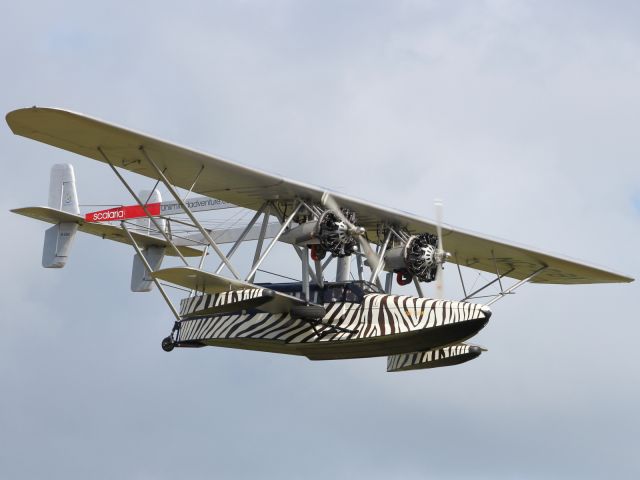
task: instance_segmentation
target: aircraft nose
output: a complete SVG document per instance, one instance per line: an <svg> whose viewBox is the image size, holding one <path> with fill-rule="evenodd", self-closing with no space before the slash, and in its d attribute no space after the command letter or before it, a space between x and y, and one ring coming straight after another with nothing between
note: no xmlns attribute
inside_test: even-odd
<svg viewBox="0 0 640 480"><path fill-rule="evenodd" d="M489 320L492 314L492 312L490 308L487 306L485 305L481 307L481 310L485 315L486 320Z"/></svg>

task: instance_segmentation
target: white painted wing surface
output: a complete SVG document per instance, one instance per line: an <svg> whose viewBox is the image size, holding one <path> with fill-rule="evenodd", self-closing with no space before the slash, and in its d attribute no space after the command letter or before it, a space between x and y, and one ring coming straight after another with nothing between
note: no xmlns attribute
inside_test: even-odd
<svg viewBox="0 0 640 480"><path fill-rule="evenodd" d="M141 145L161 169L166 168L166 174L174 185L188 189L198 177L194 192L256 211L268 199L291 205L297 197L319 204L326 189L301 183L186 148L79 114L59 109L33 107L9 112L7 122L14 133L104 162L98 148L102 149L116 166L154 179L158 176L140 152ZM509 272L507 276L523 280L544 266L545 270L532 280L536 283L569 284L631 282L633 278L609 270L462 230L456 227L443 225L444 244L452 256L449 261L495 274L497 262L500 273ZM358 214L358 224L366 228L370 238L374 238L377 224L383 221L407 228L412 233L428 232L436 233L436 223L408 213L379 206L344 195L332 192L332 197L342 206L352 209Z"/></svg>

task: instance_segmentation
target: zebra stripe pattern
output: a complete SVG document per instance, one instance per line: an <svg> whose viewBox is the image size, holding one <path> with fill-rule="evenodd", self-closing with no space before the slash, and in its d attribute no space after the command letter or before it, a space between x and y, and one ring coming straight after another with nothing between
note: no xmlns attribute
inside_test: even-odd
<svg viewBox="0 0 640 480"><path fill-rule="evenodd" d="M259 288L253 288L249 289L243 289L224 292L213 294L208 294L190 297L181 300L180 307L180 316L192 314L198 311L210 308L243 301L261 297L265 294L265 289Z"/></svg>
<svg viewBox="0 0 640 480"><path fill-rule="evenodd" d="M486 311L482 305L456 301L438 300L409 296L378 294L369 294L364 296L362 303L340 302L324 304L327 312L320 325L315 329L307 322L292 318L288 313L276 314L259 312L216 315L180 321L178 341L192 341L214 339L246 338L268 340L276 340L289 343L328 342L379 337L437 327L467 320L480 319L486 316ZM223 301L215 296L206 295L183 300L184 312L195 313L199 310L207 308L214 302ZM242 294L243 291L225 293L221 295ZM341 331L332 330L332 326L340 327ZM244 290L247 295L255 294Z"/></svg>
<svg viewBox="0 0 640 480"><path fill-rule="evenodd" d="M421 352L414 352L405 354L389 355L387 362L387 372L391 372L415 369L435 367L434 363L441 360L449 359L453 360L448 364L462 363L478 356L481 351L480 347L464 344L459 344L446 347L439 348ZM458 357L458 362L455 361L455 357Z"/></svg>

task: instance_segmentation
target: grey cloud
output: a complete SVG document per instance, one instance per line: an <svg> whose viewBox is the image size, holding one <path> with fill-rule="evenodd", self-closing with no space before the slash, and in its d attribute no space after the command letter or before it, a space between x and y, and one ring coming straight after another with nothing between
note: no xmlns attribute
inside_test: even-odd
<svg viewBox="0 0 640 480"><path fill-rule="evenodd" d="M289 176L431 217L433 197L445 198L448 223L592 261L637 276L639 146L636 133L639 43L635 2L553 2L248 2L114 3L96 6L81 2L10 4L0 20L1 110L36 104L66 107ZM496 305L491 323L476 339L490 350L475 362L439 371L386 375L384 359L323 363L259 353L212 348L164 354L158 346L172 322L158 295L134 295L127 291L132 251L94 238L79 237L67 269L50 273L39 268L42 226L7 213L10 207L45 203L49 165L68 160L76 165L81 203L126 201L126 194L102 165L13 136L5 126L0 133L5 172L0 191L4 268L0 362L0 463L8 478L167 478L176 476L238 478L549 478L637 478L640 468L636 457L638 430L636 284L571 287L530 286ZM447 293L457 296L456 269L447 267ZM289 254L284 248L267 268L276 268ZM137 189L150 185L132 177ZM285 274L299 275L293 263Z"/></svg>

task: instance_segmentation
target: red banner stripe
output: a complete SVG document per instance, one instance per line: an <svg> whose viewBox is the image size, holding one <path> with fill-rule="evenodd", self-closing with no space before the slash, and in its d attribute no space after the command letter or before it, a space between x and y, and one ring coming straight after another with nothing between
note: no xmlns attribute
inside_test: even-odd
<svg viewBox="0 0 640 480"><path fill-rule="evenodd" d="M99 222L116 221L144 217L146 216L144 209L138 205L131 205L93 212L87 213L85 216L85 221L90 222ZM153 216L160 216L161 203L154 203L152 204L147 204L146 207L149 213Z"/></svg>

